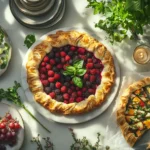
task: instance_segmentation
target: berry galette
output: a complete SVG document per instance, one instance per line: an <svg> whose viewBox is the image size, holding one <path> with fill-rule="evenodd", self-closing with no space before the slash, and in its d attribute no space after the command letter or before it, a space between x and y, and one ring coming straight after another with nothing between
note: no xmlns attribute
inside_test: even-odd
<svg viewBox="0 0 150 150"><path fill-rule="evenodd" d="M134 145L137 141L146 131L150 129L150 77L146 77L148 78L144 78L144 79L134 83L131 85L126 89L121 97L121 103L118 110L117 111L117 121L127 142L128 142L130 146L134 146Z"/></svg>
<svg viewBox="0 0 150 150"><path fill-rule="evenodd" d="M103 103L112 86L114 82L115 71L114 66L113 59L111 53L107 50L105 46L95 39L86 33L81 33L73 30L71 31L58 31L54 34L48 35L41 43L34 47L31 51L28 56L28 60L26 65L27 73L27 81L30 89L34 96L34 99L44 107L54 113L66 114L78 114L87 112L97 107Z"/></svg>

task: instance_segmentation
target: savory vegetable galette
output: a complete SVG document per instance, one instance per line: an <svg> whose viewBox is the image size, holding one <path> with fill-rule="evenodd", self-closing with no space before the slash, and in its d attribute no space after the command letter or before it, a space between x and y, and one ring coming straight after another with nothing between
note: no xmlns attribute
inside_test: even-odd
<svg viewBox="0 0 150 150"><path fill-rule="evenodd" d="M130 146L134 146L134 145L137 141L146 131L150 129L150 77L147 77L142 80L136 82L131 85L126 89L121 97L121 105L120 105L118 110L117 111L117 121L127 142L128 142Z"/></svg>
<svg viewBox="0 0 150 150"><path fill-rule="evenodd" d="M36 101L44 107L54 113L66 114L78 114L87 112L94 109L100 105L106 100L106 96L109 92L114 82L115 69L114 68L113 58L111 54L104 45L86 33L81 33L73 30L71 31L59 31L54 34L49 35L39 44L32 49L28 56L28 59L26 64L27 74L27 81Z"/></svg>

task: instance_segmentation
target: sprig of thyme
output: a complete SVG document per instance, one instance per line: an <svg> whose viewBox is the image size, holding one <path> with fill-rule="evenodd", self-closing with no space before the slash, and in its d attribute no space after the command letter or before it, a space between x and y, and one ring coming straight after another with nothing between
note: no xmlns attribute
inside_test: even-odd
<svg viewBox="0 0 150 150"><path fill-rule="evenodd" d="M43 149L47 150L54 150L54 144L50 141L50 137L43 138L44 142L45 140L45 144L44 149L43 147L40 140L40 136L39 133L37 137L33 137L31 141L32 143L36 143L37 147L37 150L45 150Z"/></svg>
<svg viewBox="0 0 150 150"><path fill-rule="evenodd" d="M21 86L19 82L18 84L15 80L14 85L14 86L9 88L6 90L5 90L1 88L0 91L0 101L5 100L9 101L9 102L13 103L18 106L23 108L31 117L41 125L44 129L50 133L50 131L36 118L26 107L21 100L21 99L17 91L19 87L20 88Z"/></svg>
<svg viewBox="0 0 150 150"><path fill-rule="evenodd" d="M97 133L97 140L95 144L94 145L94 146L88 141L86 137L84 137L81 139L77 139L74 132L72 128L69 128L70 131L72 135L74 142L71 146L71 148L70 146L71 150L102 150L102 145L100 145L100 135L101 137L100 133ZM106 145L105 150L110 150L110 148L111 147L107 146Z"/></svg>

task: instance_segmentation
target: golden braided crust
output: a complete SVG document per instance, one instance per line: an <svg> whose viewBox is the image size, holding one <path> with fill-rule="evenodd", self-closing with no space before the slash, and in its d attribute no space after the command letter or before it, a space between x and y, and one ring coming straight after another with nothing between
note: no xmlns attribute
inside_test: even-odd
<svg viewBox="0 0 150 150"><path fill-rule="evenodd" d="M44 41L35 47L30 53L28 57L28 61L26 65L27 73L27 79L29 86L29 87L33 94L35 100L47 109L54 113L58 113L67 115L70 114L79 114L87 112L102 104L102 103L105 99L106 96L114 82L114 78L115 72L114 66L113 59L110 53L103 44L102 44L95 39L85 33L81 33L76 31L59 31L54 34L48 35L45 41ZM102 63L104 64L104 70L102 73L102 81L100 85L97 89L95 95L91 95L83 101L78 103L74 102L75 103L66 104L62 102L58 102L57 100L53 99L43 91L43 87L39 79L38 67L44 56L51 51L52 47L61 47L66 45L68 44L85 48L89 51L93 52L95 56L99 59L102 59Z"/></svg>
<svg viewBox="0 0 150 150"><path fill-rule="evenodd" d="M131 147L134 146L134 145L138 139L142 136L145 131L143 131L139 137L135 136L135 134L131 132L130 128L129 130L129 125L125 118L125 114L127 103L128 105L129 98L133 92L147 85L150 85L150 77L147 77L130 85L123 93L121 97L121 101L119 106L117 110L117 122L120 127L123 134L126 140Z"/></svg>

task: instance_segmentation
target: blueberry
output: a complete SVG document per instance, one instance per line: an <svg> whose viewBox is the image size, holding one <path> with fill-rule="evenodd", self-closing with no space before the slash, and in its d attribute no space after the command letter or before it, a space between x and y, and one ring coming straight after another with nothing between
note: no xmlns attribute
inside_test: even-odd
<svg viewBox="0 0 150 150"><path fill-rule="evenodd" d="M64 84L67 88L68 87L70 86L69 82L65 82Z"/></svg>
<svg viewBox="0 0 150 150"><path fill-rule="evenodd" d="M93 55L93 53L89 52L87 54L88 59L89 57L90 59Z"/></svg>
<svg viewBox="0 0 150 150"><path fill-rule="evenodd" d="M65 81L70 81L71 79L71 77L69 76L65 76Z"/></svg>
<svg viewBox="0 0 150 150"><path fill-rule="evenodd" d="M69 62L69 64L72 64L73 62L74 61L70 59Z"/></svg>
<svg viewBox="0 0 150 150"><path fill-rule="evenodd" d="M55 84L54 83L50 83L50 88L53 89L55 88Z"/></svg>
<svg viewBox="0 0 150 150"><path fill-rule="evenodd" d="M6 149L5 145L0 144L2 145L0 145L0 150L6 150Z"/></svg>
<svg viewBox="0 0 150 150"><path fill-rule="evenodd" d="M69 56L73 56L74 52L73 54L73 51L69 51L68 54Z"/></svg>
<svg viewBox="0 0 150 150"><path fill-rule="evenodd" d="M96 80L96 84L100 85L98 84L100 84L100 79L98 77Z"/></svg>
<svg viewBox="0 0 150 150"><path fill-rule="evenodd" d="M58 89L56 89L55 92L57 95L60 94L60 90Z"/></svg>
<svg viewBox="0 0 150 150"><path fill-rule="evenodd" d="M51 88L52 87L45 87L44 90L46 94L48 94L52 91Z"/></svg>
<svg viewBox="0 0 150 150"><path fill-rule="evenodd" d="M53 51L51 51L48 55L49 58L54 58L55 55Z"/></svg>
<svg viewBox="0 0 150 150"><path fill-rule="evenodd" d="M70 47L69 45L66 46L62 49L66 52L68 52Z"/></svg>
<svg viewBox="0 0 150 150"><path fill-rule="evenodd" d="M90 81L86 81L85 83L87 87L90 87L91 86L91 82Z"/></svg>
<svg viewBox="0 0 150 150"><path fill-rule="evenodd" d="M53 50L55 52L59 51L59 48L55 47L51 50Z"/></svg>
<svg viewBox="0 0 150 150"><path fill-rule="evenodd" d="M90 94L88 93L90 92L85 92L84 95L86 99Z"/></svg>
<svg viewBox="0 0 150 150"><path fill-rule="evenodd" d="M54 72L58 72L60 70L58 68L54 66L53 68L52 68Z"/></svg>
<svg viewBox="0 0 150 150"><path fill-rule="evenodd" d="M61 59L59 58L55 58L56 63L60 63L61 61Z"/></svg>
<svg viewBox="0 0 150 150"><path fill-rule="evenodd" d="M61 95L57 95L56 98L57 101L63 102L63 96Z"/></svg>

